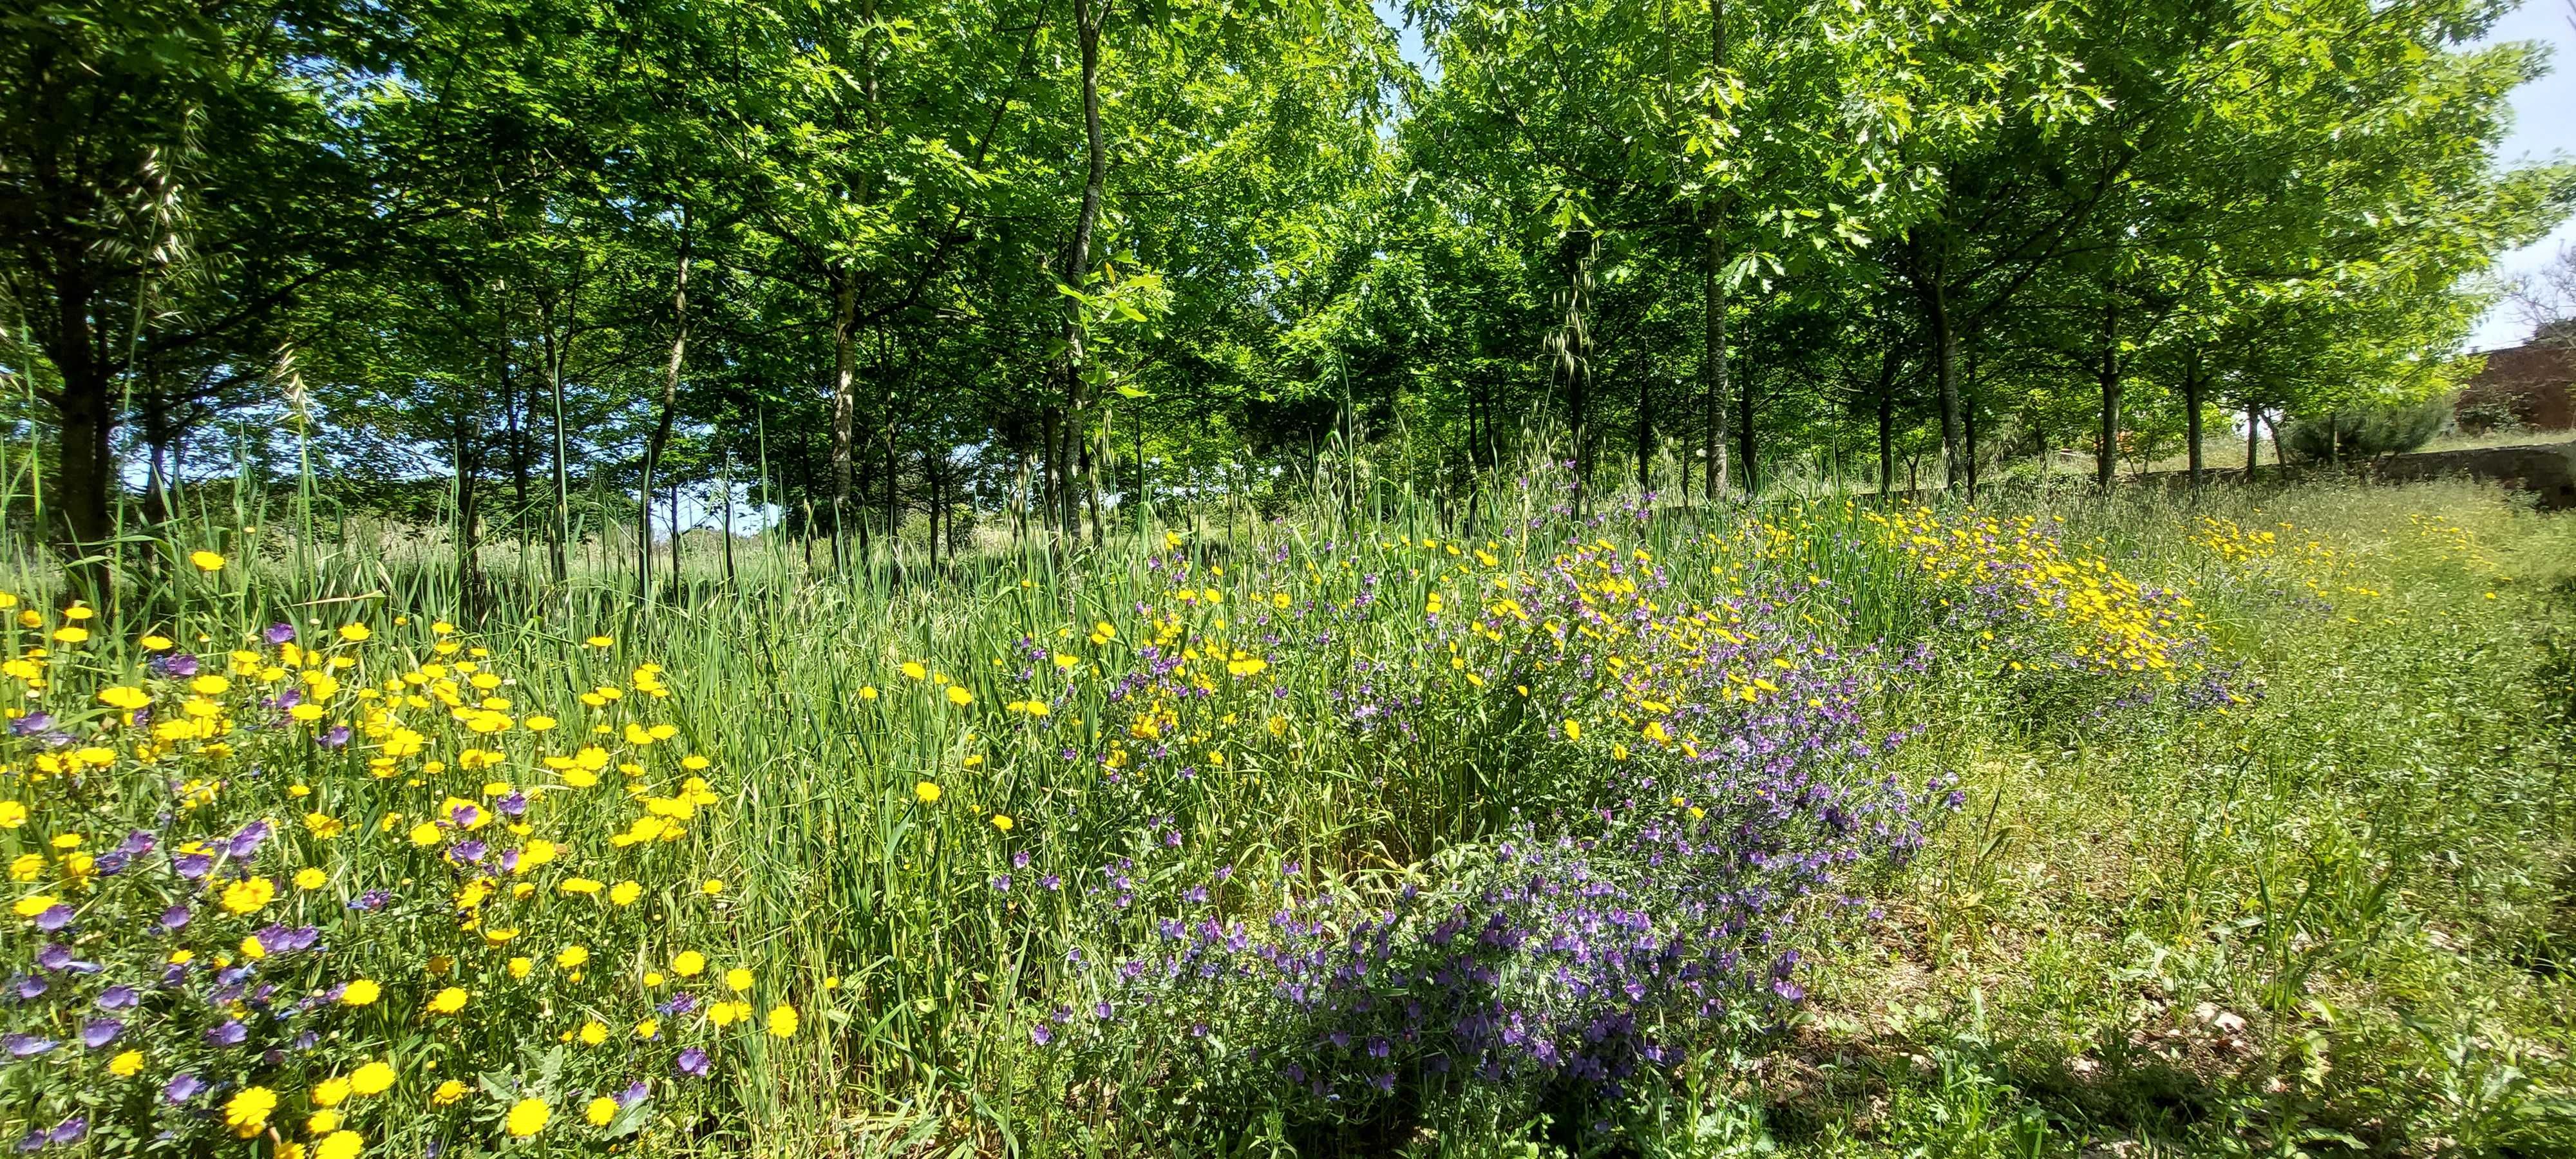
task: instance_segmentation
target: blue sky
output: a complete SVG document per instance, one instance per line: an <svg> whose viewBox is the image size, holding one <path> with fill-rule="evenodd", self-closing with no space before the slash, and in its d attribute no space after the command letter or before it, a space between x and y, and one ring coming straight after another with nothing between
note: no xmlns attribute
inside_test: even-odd
<svg viewBox="0 0 2576 1159"><path fill-rule="evenodd" d="M2576 0L2534 0L2501 20L2490 39L2544 41L2553 48L2553 73L2518 90L2514 97L2515 123L2498 156L2506 162L2545 161L2576 156L2576 23ZM2576 221L2570 221L2538 244L2502 257L2495 272L2502 278L2531 273L2551 263L2562 248L2576 246ZM2472 333L2468 348L2481 351L2520 344L2528 335L2528 324L2508 305L2498 305Z"/></svg>
<svg viewBox="0 0 2576 1159"><path fill-rule="evenodd" d="M2528 40L2546 42L2552 49L2553 73L2519 90L2512 99L2516 117L2511 133L2497 153L2507 163L2540 162L2576 156L2576 0L2531 0L2500 20L2489 40ZM2553 260L2562 248L2576 247L2576 220L2569 221L2539 243L2501 258L2495 272L2500 279L2536 272ZM2499 304L2484 317L2468 339L2469 350L2486 350L2517 345L2527 337L2528 326L2510 304ZM1404 57L1420 67L1428 64L1418 29L1407 26L1399 0L1374 0L1379 15L1398 30Z"/></svg>

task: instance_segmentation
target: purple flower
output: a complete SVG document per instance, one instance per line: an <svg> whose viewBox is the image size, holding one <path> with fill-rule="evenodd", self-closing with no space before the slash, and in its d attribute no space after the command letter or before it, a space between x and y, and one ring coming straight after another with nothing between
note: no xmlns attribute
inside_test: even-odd
<svg viewBox="0 0 2576 1159"><path fill-rule="evenodd" d="M194 1097L204 1089L205 1084L193 1074L183 1072L172 1077L165 1085L163 1093L166 1101L175 1104L185 1103Z"/></svg>
<svg viewBox="0 0 2576 1159"><path fill-rule="evenodd" d="M1044 1023L1040 1022L1031 1025L1029 1029L1029 1035L1034 1045L1042 1047L1046 1046L1051 1042L1053 1035L1051 1031Z"/></svg>
<svg viewBox="0 0 2576 1159"><path fill-rule="evenodd" d="M241 1045L247 1038L247 1026L239 1020L228 1019L205 1032L205 1038L210 1045L221 1047L229 1047Z"/></svg>
<svg viewBox="0 0 2576 1159"><path fill-rule="evenodd" d="M9 991L22 1001L40 997L49 990L50 984L43 976L35 974L25 974L12 979L9 985Z"/></svg>
<svg viewBox="0 0 2576 1159"><path fill-rule="evenodd" d="M53 718L48 712L36 711L10 720L10 730L15 736L26 737L39 733L51 726Z"/></svg>
<svg viewBox="0 0 2576 1159"><path fill-rule="evenodd" d="M213 866L213 859L210 855L194 853L182 853L173 857L173 868L182 878L196 880L204 878Z"/></svg>
<svg viewBox="0 0 2576 1159"><path fill-rule="evenodd" d="M711 1071L711 1061L709 1055L701 1048L691 1047L682 1051L675 1062L675 1068L680 1074L695 1078L705 1077Z"/></svg>
<svg viewBox="0 0 2576 1159"><path fill-rule="evenodd" d="M253 857L272 831L267 821L255 821L241 828L228 842L226 852L233 860L243 860Z"/></svg>
<svg viewBox="0 0 2576 1159"><path fill-rule="evenodd" d="M649 1096L649 1087L646 1081L639 1079L632 1083L615 1097L621 1109L631 1107L646 1100Z"/></svg>
<svg viewBox="0 0 2576 1159"><path fill-rule="evenodd" d="M85 1117L75 1116L65 1119L54 1128L48 1137L49 1142L58 1145L66 1145L79 1142L86 1137L88 1128Z"/></svg>
<svg viewBox="0 0 2576 1159"><path fill-rule="evenodd" d="M317 738L317 743L326 748L337 749L347 744L353 734L351 729L345 725L334 725Z"/></svg>
<svg viewBox="0 0 2576 1159"><path fill-rule="evenodd" d="M111 1018L92 1019L83 1026L82 1040L86 1048L97 1049L112 1043L124 1030L124 1022Z"/></svg>
<svg viewBox="0 0 2576 1159"><path fill-rule="evenodd" d="M57 1045L56 1041L21 1033L0 1038L0 1048L4 1048L9 1055L15 1058L28 1058L48 1052Z"/></svg>
<svg viewBox="0 0 2576 1159"><path fill-rule="evenodd" d="M74 909L66 904L56 904L39 914L35 921L36 927L46 932L59 931L71 923L75 915Z"/></svg>
<svg viewBox="0 0 2576 1159"><path fill-rule="evenodd" d="M498 810L505 815L512 817L518 817L524 814L528 802L524 792L513 791L497 803Z"/></svg>
<svg viewBox="0 0 2576 1159"><path fill-rule="evenodd" d="M171 906L163 912L159 919L159 923L164 930L175 931L188 925L192 917L191 911L184 904Z"/></svg>
<svg viewBox="0 0 2576 1159"><path fill-rule="evenodd" d="M489 851L486 843L478 839L470 839L459 843L449 849L449 858L463 864L478 863Z"/></svg>
<svg viewBox="0 0 2576 1159"><path fill-rule="evenodd" d="M264 629L263 636L270 645L281 645L296 639L296 630L290 623L277 622Z"/></svg>

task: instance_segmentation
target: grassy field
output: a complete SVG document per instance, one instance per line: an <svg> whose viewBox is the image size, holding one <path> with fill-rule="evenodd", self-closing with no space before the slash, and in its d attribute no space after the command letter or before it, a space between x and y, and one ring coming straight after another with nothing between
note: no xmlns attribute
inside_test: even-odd
<svg viewBox="0 0 2576 1159"><path fill-rule="evenodd" d="M0 751L0 852L14 860L0 1126L39 1149L330 1156L498 1151L831 1154L2566 1154L2576 1150L2576 808L2568 768L2576 678L2576 527L2466 484L2033 500L1901 511L1826 496L1725 513L1570 502L1545 478L1496 484L1469 525L1404 497L1167 520L1068 557L996 547L947 570L815 572L787 545L746 542L737 585L710 569L648 607L606 573L559 588L509 576L470 620L452 573L384 538L295 539L291 516L247 510L200 517L110 616L57 610L41 563L21 563L5 670L21 701Z"/></svg>

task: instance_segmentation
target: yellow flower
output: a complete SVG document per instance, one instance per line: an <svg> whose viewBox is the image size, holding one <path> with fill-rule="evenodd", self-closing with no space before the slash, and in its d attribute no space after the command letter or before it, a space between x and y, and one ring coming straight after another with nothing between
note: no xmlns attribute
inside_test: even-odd
<svg viewBox="0 0 2576 1159"><path fill-rule="evenodd" d="M277 1095L264 1086L249 1086L235 1094L225 1105L224 1113L226 1125L232 1128L238 1137L248 1138L257 1134L266 1127L270 1116L277 1104Z"/></svg>
<svg viewBox="0 0 2576 1159"><path fill-rule="evenodd" d="M108 1068L111 1074L121 1078L132 1077L140 1071L143 1061L141 1051L129 1049L117 1055L110 1063Z"/></svg>
<svg viewBox="0 0 2576 1159"><path fill-rule="evenodd" d="M1578 721L1572 719L1568 719L1563 722L1563 730L1567 739L1571 741L1579 741L1581 733L1581 727Z"/></svg>
<svg viewBox="0 0 2576 1159"><path fill-rule="evenodd" d="M220 894L220 904L227 912L239 915L251 914L263 908L273 900L276 894L275 884L263 875L228 884Z"/></svg>
<svg viewBox="0 0 2576 1159"><path fill-rule="evenodd" d="M1006 814L996 814L991 819L991 824L998 830L1005 833L1011 831L1015 824L1012 818Z"/></svg>
<svg viewBox="0 0 2576 1159"><path fill-rule="evenodd" d="M443 1107L452 1105L462 1100L469 1092L470 1088L463 1081L451 1078L441 1083L432 1094L432 1104Z"/></svg>
<svg viewBox="0 0 2576 1159"><path fill-rule="evenodd" d="M927 781L920 781L915 785L915 795L918 801L925 805L935 804L940 798L942 790L937 784Z"/></svg>
<svg viewBox="0 0 2576 1159"><path fill-rule="evenodd" d="M550 1108L543 1100L533 1097L521 1099L512 1105L505 1119L505 1128L511 1136L523 1138L532 1136L542 1130L550 1118Z"/></svg>
<svg viewBox="0 0 2576 1159"><path fill-rule="evenodd" d="M533 972L533 960L526 956L515 956L509 960L506 966L507 971L513 979L525 979Z"/></svg>
<svg viewBox="0 0 2576 1159"><path fill-rule="evenodd" d="M900 666L900 670L908 679L921 680L927 678L927 671L923 665L914 661L905 661Z"/></svg>
<svg viewBox="0 0 2576 1159"><path fill-rule="evenodd" d="M752 972L742 967L735 967L728 970L724 976L724 980L727 987L737 993L746 992L752 987L754 980Z"/></svg>
<svg viewBox="0 0 2576 1159"><path fill-rule="evenodd" d="M693 950L681 952L672 960L672 970L683 978L694 977L703 972L706 964L704 956L699 952Z"/></svg>
<svg viewBox="0 0 2576 1159"><path fill-rule="evenodd" d="M719 878L711 878L703 882L701 888L702 893L710 897L722 894L727 887L725 882Z"/></svg>
<svg viewBox="0 0 2576 1159"><path fill-rule="evenodd" d="M579 945L573 945L562 950L555 957L554 961L557 968L567 970L579 968L589 960L590 954L586 947Z"/></svg>
<svg viewBox="0 0 2576 1159"><path fill-rule="evenodd" d="M56 630L51 636L55 641L66 644L76 644L86 641L90 634L86 629L76 626L67 625Z"/></svg>
<svg viewBox="0 0 2576 1159"><path fill-rule="evenodd" d="M352 623L341 626L338 630L338 635L344 640L351 642L361 642L367 640L372 634L370 629L362 624Z"/></svg>
<svg viewBox="0 0 2576 1159"><path fill-rule="evenodd" d="M596 1127L604 1127L613 1119L620 1109L613 1098L603 1096L594 1098L585 1107L584 1116L586 1121Z"/></svg>
<svg viewBox="0 0 2576 1159"><path fill-rule="evenodd" d="M355 1095L370 1096L382 1093L393 1085L397 1074L389 1064L379 1060L367 1062L350 1075L350 1086Z"/></svg>
<svg viewBox="0 0 2576 1159"><path fill-rule="evenodd" d="M799 1015L792 1005L781 1003L771 1009L767 1017L767 1029L771 1035L781 1038L793 1037L799 1027Z"/></svg>
<svg viewBox="0 0 2576 1159"><path fill-rule="evenodd" d="M312 1151L312 1159L358 1159L364 1148L364 1140L357 1132L343 1129L331 1131Z"/></svg>
<svg viewBox="0 0 2576 1159"><path fill-rule="evenodd" d="M467 1004L468 993L460 987L450 986L439 991L430 1001L429 1009L432 1013L445 1014L453 1014L462 1010Z"/></svg>
<svg viewBox="0 0 2576 1159"><path fill-rule="evenodd" d="M300 889L311 890L320 888L328 883L328 875L321 869L308 866L298 871L293 880Z"/></svg>
<svg viewBox="0 0 2576 1159"><path fill-rule="evenodd" d="M333 1108L345 1101L351 1092L351 1081L342 1077L331 1077L316 1083L309 1093L310 1100L318 1107Z"/></svg>
<svg viewBox="0 0 2576 1159"><path fill-rule="evenodd" d="M149 694L140 689L127 686L113 686L98 692L97 699L102 703L113 708L129 711L146 707L150 702Z"/></svg>
<svg viewBox="0 0 2576 1159"><path fill-rule="evenodd" d="M191 553L189 560L199 570L206 573L219 572L226 564L224 556L209 550L198 550Z"/></svg>
<svg viewBox="0 0 2576 1159"><path fill-rule="evenodd" d="M641 884L632 880L626 880L618 883L609 890L609 899L612 904L622 907L631 904L637 900L641 892Z"/></svg>
<svg viewBox="0 0 2576 1159"><path fill-rule="evenodd" d="M434 822L421 822L409 829L408 838L414 845L424 847L437 844L441 838L441 831Z"/></svg>
<svg viewBox="0 0 2576 1159"><path fill-rule="evenodd" d="M593 1020L585 1022L578 1033L580 1040L586 1045L597 1046L605 1041L609 1030L603 1023Z"/></svg>
<svg viewBox="0 0 2576 1159"><path fill-rule="evenodd" d="M953 704L961 707L970 704L974 699L973 694L961 686L957 685L950 685L945 692L946 698Z"/></svg>
<svg viewBox="0 0 2576 1159"><path fill-rule="evenodd" d="M634 1028L634 1036L639 1039L649 1040L658 1036L659 1024L657 1019L647 1018L638 1022Z"/></svg>
<svg viewBox="0 0 2576 1159"><path fill-rule="evenodd" d="M381 987L375 981L363 978L351 980L343 990L340 1001L346 1006L361 1007L373 1004L381 995Z"/></svg>
<svg viewBox="0 0 2576 1159"><path fill-rule="evenodd" d="M23 826L29 815L26 806L16 801L0 801L0 828L13 829Z"/></svg>
<svg viewBox="0 0 2576 1159"><path fill-rule="evenodd" d="M587 638L586 643L590 646L596 648L607 648L613 646L614 642L613 638L605 635L594 635Z"/></svg>

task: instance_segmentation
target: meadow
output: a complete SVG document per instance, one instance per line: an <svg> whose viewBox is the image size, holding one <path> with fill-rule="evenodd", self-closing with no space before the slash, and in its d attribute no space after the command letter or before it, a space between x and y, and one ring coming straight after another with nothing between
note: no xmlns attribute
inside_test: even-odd
<svg viewBox="0 0 2576 1159"><path fill-rule="evenodd" d="M833 571L775 536L742 541L739 573L700 570L647 602L607 570L556 586L505 577L470 598L449 568L268 509L202 509L154 544L112 615L56 599L57 577L30 548L6 585L10 729L0 740L0 848L13 876L0 1017L0 1129L30 1153L308 1156L513 1154L1540 1155L2568 1154L2576 1151L2575 526L2468 483L2109 495L2073 490L1921 504L1823 492L1719 509L1591 496L1537 471L1447 505L1395 493L1153 513L1064 554L1000 543L951 561Z"/></svg>

